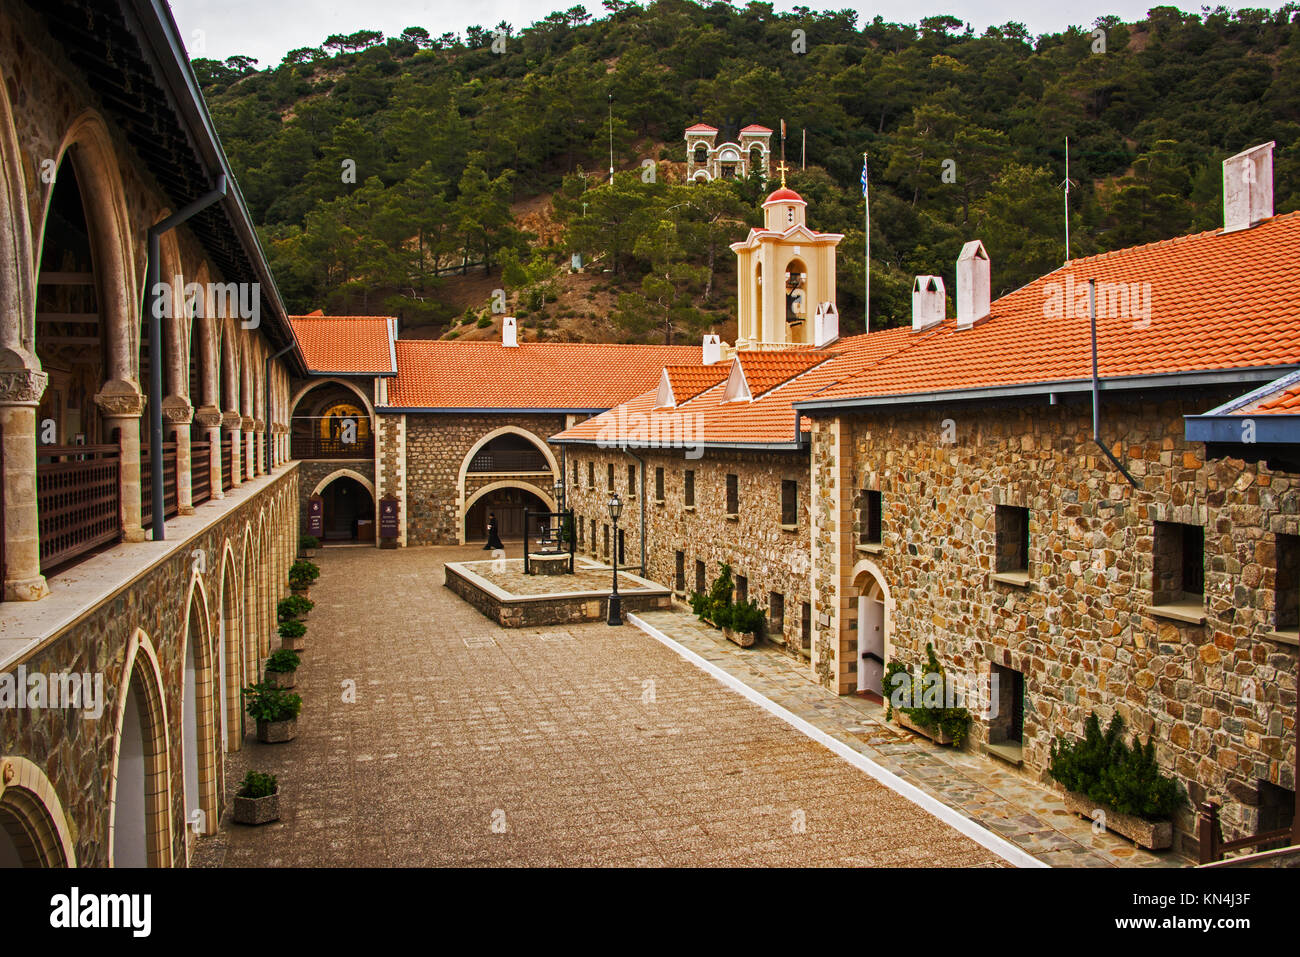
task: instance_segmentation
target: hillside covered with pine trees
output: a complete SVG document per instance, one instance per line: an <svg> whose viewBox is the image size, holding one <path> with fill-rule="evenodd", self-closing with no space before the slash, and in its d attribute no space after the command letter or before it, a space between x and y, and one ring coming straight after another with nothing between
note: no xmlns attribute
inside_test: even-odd
<svg viewBox="0 0 1300 957"><path fill-rule="evenodd" d="M977 35L951 16L931 16L914 25L858 21L853 11L775 13L769 3L604 0L599 16L578 5L523 28L504 24L435 37L417 24L393 38L368 30L290 52L279 65L263 66L242 57L193 64L290 310L399 315L405 335L491 335L493 288L503 288L529 337L685 342L708 330L734 331L735 273L729 245L759 220L763 181L684 185L685 127L703 120L730 136L749 123L788 128L789 183L809 200L809 225L845 235L839 258L839 308L851 331L862 312L863 206L859 181L864 151L871 160L872 326L908 322L912 276L950 273L963 241L980 237L993 259L994 295L1010 291L1064 261L1065 137L1069 143L1071 257L1213 228L1221 222L1221 160L1249 146L1275 139L1276 211L1300 208L1300 7L1187 14L1157 6L1138 24L1107 17L1063 33L1035 37L1013 22ZM584 255L584 274L569 275L571 254ZM617 175L608 184L611 132ZM806 130L807 170L798 170Z"/></svg>

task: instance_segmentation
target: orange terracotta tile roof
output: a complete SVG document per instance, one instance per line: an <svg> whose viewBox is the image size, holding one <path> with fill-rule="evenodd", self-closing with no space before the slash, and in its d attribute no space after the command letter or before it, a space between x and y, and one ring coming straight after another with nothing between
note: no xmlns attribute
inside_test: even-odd
<svg viewBox="0 0 1300 957"><path fill-rule="evenodd" d="M1098 280L1098 370L1101 378L1284 366L1300 361L1300 213L1288 213L1246 230L1225 234L1216 230L1076 260L992 303L991 317L969 329L958 330L952 318L912 337L907 346L888 359L842 379L811 397L808 409L820 402L1056 383L1091 378L1090 324L1087 306L1087 279ZM1067 295L1082 295L1077 313L1059 307ZM1130 286L1128 309L1117 291L1121 283Z"/></svg>
<svg viewBox="0 0 1300 957"><path fill-rule="evenodd" d="M1234 414L1247 415L1272 414L1300 414L1300 382L1292 382L1291 384L1259 398L1241 409L1234 410Z"/></svg>
<svg viewBox="0 0 1300 957"><path fill-rule="evenodd" d="M757 399L772 389L830 358L832 354L805 349L793 350L765 351L739 351L735 358L739 362L752 398Z"/></svg>
<svg viewBox="0 0 1300 957"><path fill-rule="evenodd" d="M314 373L390 375L396 372L391 345L396 321L389 317L326 317L318 315L290 317L290 323L297 338L308 369Z"/></svg>
<svg viewBox="0 0 1300 957"><path fill-rule="evenodd" d="M726 379L729 373L730 364L726 362L718 362L707 366L701 364L665 366L663 371L668 377L673 399L678 406Z"/></svg>
<svg viewBox="0 0 1300 957"><path fill-rule="evenodd" d="M395 343L398 375L389 388L387 408L420 409L534 409L586 411L611 409L627 398L655 388L665 366L700 362L701 346L622 345L594 343L523 342L509 349L496 341L463 342L439 340L399 340Z"/></svg>

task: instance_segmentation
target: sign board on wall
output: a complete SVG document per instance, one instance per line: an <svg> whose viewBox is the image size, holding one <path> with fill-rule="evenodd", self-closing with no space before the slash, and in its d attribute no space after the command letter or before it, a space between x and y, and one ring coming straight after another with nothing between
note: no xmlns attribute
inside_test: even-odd
<svg viewBox="0 0 1300 957"><path fill-rule="evenodd" d="M381 547L396 547L396 541L399 535L398 508L398 502L395 496L388 495L381 499L379 505L379 514Z"/></svg>
<svg viewBox="0 0 1300 957"><path fill-rule="evenodd" d="M308 500L308 534L318 539L323 539L323 498L318 495L312 495Z"/></svg>

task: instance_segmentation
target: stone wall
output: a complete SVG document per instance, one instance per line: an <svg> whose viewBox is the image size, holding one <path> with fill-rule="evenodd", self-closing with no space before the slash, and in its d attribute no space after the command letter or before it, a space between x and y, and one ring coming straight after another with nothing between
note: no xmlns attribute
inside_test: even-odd
<svg viewBox="0 0 1300 957"><path fill-rule="evenodd" d="M503 427L515 427L530 433L541 447L545 447L550 436L563 430L565 423L563 414L452 414L406 414L406 499L403 505L407 542L410 546L458 544L464 531L463 492L461 485L461 470L469 453L481 439ZM553 476L476 475L470 480L478 489L492 482L504 481L516 486L550 494Z"/></svg>
<svg viewBox="0 0 1300 957"><path fill-rule="evenodd" d="M807 657L801 634L801 605L808 600L809 543L808 460L804 452L775 453L706 451L700 459L687 459L681 450L638 450L645 461L646 578L675 588L682 597L696 589L695 562L706 563L706 590L719 573L722 562L731 565L733 578L746 577L749 597L768 610L772 592L785 596L784 628L768 629L767 638L792 656ZM583 521L584 534L579 551L607 561L604 530L608 523L609 465L615 469L614 488L625 502L620 528L625 531L625 562L630 566L641 565L641 521L640 468L635 458L620 451L572 445L565 448L567 503ZM799 522L796 530L781 528L781 481L797 482ZM726 514L727 474L737 475L739 510L733 519ZM684 503L685 471L694 471L695 504L693 510ZM684 552L685 583L674 582L676 552ZM656 468L664 468L664 502L656 502ZM628 494L627 465L637 465L635 498ZM573 462L579 466L579 488L573 488ZM597 531L594 550L590 530L594 520ZM588 482L589 466L593 466L594 487Z"/></svg>
<svg viewBox="0 0 1300 957"><path fill-rule="evenodd" d="M14 674L23 665L27 675L84 672L103 675L104 711L98 719L87 719L80 710L48 708L37 710L0 709L0 754L27 758L45 771L66 814L78 865L96 867L109 865L110 785L115 771L127 652L135 632L144 631L158 656L169 744L172 861L182 867L186 861L183 708L186 628L192 582L197 571L200 584L192 593L207 624L209 642L194 655L197 669L207 668L206 688L216 711L220 696L217 641L220 634L226 549L229 545L239 606L243 604L246 572L251 572L255 592L249 604L261 617L231 622L228 627L242 630L241 641L254 646L259 665L266 647L273 647L274 600L293 556L291 515L298 498L299 473L293 465L278 470L267 485L188 539L174 541L167 557L82 614L35 652L5 668ZM224 802L223 741L207 742L217 755L214 784L218 802ZM226 507L240 492L223 502L200 505L191 520ZM267 561L259 560L258 536L265 534ZM244 566L244 541L250 542L251 570ZM148 546L124 544L115 553ZM15 609L11 602L6 612L24 612L33 607ZM272 523L272 503L281 521ZM205 555L202 564L195 563L198 551Z"/></svg>
<svg viewBox="0 0 1300 957"><path fill-rule="evenodd" d="M931 640L946 668L969 686L986 689L993 664L1025 675L1024 764L1030 774L1044 776L1053 735L1079 735L1091 710L1105 722L1118 711L1131 733L1154 737L1159 763L1187 786L1193 801L1222 800L1225 833L1253 833L1258 820L1258 780L1294 790L1296 649L1271 637L1279 534L1294 535L1300 522L1300 478L1233 460L1202 461L1203 445L1185 443L1182 416L1216 406L1238 390L1201 390L1158 402L1106 395L1101 430L1141 487L1135 492L1091 441L1091 407L1087 398L1066 397L1060 404L957 406L858 414L816 422L812 452L819 504L819 540L838 535L849 544L815 555L815 579L827 585L818 598L816 674L825 685L841 690L830 664L835 647L857 646L852 612L866 578L852 573L864 561L879 570L890 593L887 657L916 664ZM1156 522L1184 523L1204 527L1204 625L1152 614ZM1029 513L1028 583L996 580L997 505L1023 506ZM883 493L883 543L877 551L857 547L856 512L833 503L854 500L859 488ZM988 736L987 721L975 721L969 746L978 749ZM1185 836L1194 830L1190 805L1176 823ZM945 419L956 429L956 444L943 444ZM834 448L844 449L837 474Z"/></svg>

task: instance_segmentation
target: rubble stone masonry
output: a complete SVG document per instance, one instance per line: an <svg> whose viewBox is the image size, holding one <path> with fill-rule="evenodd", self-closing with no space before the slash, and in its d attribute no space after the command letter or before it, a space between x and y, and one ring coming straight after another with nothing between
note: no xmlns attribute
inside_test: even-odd
<svg viewBox="0 0 1300 957"><path fill-rule="evenodd" d="M1203 445L1185 442L1182 415L1201 413L1241 390L1183 392L1176 398L1132 398L1105 394L1101 433L1141 487L1135 491L1091 441L1091 404L1086 396L993 405L940 405L816 419L811 450L816 500L814 674L827 687L844 692L856 639L855 603L872 576L853 573L865 563L879 572L887 592L887 658L916 665L930 641L948 671L967 686L986 689L994 665L1024 675L1023 761L1026 772L1045 779L1053 736L1079 736L1094 709L1104 724L1118 711L1131 734L1154 738L1159 763L1186 786L1193 802L1222 801L1225 836L1255 833L1261 781L1294 790L1297 650L1292 640L1274 633L1279 537L1300 530L1300 477L1232 459L1203 461ZM1154 611L1156 522L1201 526L1204 531L1204 624ZM997 505L1028 509L1028 577L997 576ZM865 488L883 493L881 546L858 546L858 496ZM989 738L989 721L976 717L968 746L978 751ZM1195 828L1191 803L1175 822L1189 844Z"/></svg>

